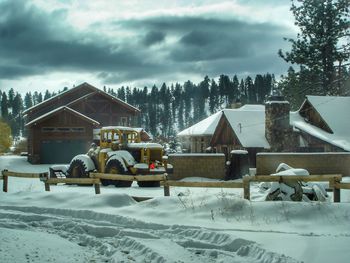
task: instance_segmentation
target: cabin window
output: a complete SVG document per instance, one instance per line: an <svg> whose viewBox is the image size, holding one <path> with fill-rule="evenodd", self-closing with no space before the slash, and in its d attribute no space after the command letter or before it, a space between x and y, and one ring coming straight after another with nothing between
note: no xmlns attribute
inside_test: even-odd
<svg viewBox="0 0 350 263"><path fill-rule="evenodd" d="M201 149L201 153L205 152L204 151L205 145L204 144L204 140L205 139L201 138L200 149Z"/></svg>
<svg viewBox="0 0 350 263"><path fill-rule="evenodd" d="M120 125L124 126L128 126L128 117L121 117L120 120Z"/></svg>

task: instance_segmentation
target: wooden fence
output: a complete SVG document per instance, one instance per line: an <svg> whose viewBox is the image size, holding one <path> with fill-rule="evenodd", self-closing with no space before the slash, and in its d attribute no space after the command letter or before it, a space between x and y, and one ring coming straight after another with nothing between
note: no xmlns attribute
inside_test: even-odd
<svg viewBox="0 0 350 263"><path fill-rule="evenodd" d="M12 172L7 170L3 170L2 172L3 182L3 192L8 192L8 177L12 177L29 178L38 178L48 176L48 174L47 172L43 173L28 173Z"/></svg>
<svg viewBox="0 0 350 263"><path fill-rule="evenodd" d="M243 197L248 200L250 200L250 182L294 182L298 181L309 182L329 182L329 186L333 191L333 198L334 202L340 202L340 189L350 189L350 182L342 182L342 175L338 174L318 175L301 176L293 175L281 175L283 176L269 175L245 176L244 175L243 180L220 182L189 182L168 180L167 174L153 175L128 175L114 174L94 173L90 173L90 178L49 178L47 173L21 173L4 170L2 171L3 179L3 191L7 193L8 187L8 177L37 178L44 182L46 191L50 191L50 185L60 183L87 185L94 185L96 195L101 193L100 185L102 180L100 179L126 181L160 181L164 188L164 196L170 196L170 187L191 187L214 188L243 188Z"/></svg>

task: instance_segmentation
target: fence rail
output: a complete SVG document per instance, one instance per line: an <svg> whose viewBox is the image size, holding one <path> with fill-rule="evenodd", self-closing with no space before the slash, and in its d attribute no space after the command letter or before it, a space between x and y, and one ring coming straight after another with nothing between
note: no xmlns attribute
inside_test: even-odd
<svg viewBox="0 0 350 263"><path fill-rule="evenodd" d="M2 172L3 182L3 192L8 192L8 177L12 177L29 178L41 178L47 176L48 176L48 174L47 172L43 173L28 173L16 172L12 172L7 170L3 170Z"/></svg>
<svg viewBox="0 0 350 263"><path fill-rule="evenodd" d="M94 185L96 195L101 193L100 186L101 180L134 181L160 181L164 188L164 196L170 196L170 187L192 187L215 188L243 188L243 197L248 200L250 200L250 182L294 182L298 181L309 182L329 182L329 186L333 191L333 198L334 202L340 202L340 189L350 189L350 182L342 182L342 175L338 174L312 175L305 176L289 175L280 175L282 176L269 175L244 176L242 180L238 181L214 182L189 182L168 180L167 174L151 175L128 175L116 174L90 173L90 178L49 178L49 173L26 173L4 170L2 171L3 181L3 191L8 192L8 177L33 178L40 178L40 180L44 182L46 191L50 191L50 185L53 184L63 183L85 185Z"/></svg>

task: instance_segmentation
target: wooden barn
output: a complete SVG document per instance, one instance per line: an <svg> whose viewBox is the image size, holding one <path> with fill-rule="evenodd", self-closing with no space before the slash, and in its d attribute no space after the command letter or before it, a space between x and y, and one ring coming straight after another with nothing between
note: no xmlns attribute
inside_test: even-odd
<svg viewBox="0 0 350 263"><path fill-rule="evenodd" d="M137 121L140 111L131 105L106 93L87 83L84 83L71 89L59 94L28 109L24 112L26 121L26 126L28 134L28 161L33 164L46 163L68 163L74 155L86 152L93 140L93 130L100 127L115 125L137 127Z"/></svg>

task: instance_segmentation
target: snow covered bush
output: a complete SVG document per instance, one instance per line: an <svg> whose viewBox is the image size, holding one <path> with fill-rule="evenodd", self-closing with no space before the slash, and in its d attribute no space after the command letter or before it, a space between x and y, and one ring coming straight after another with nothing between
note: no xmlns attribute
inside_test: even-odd
<svg viewBox="0 0 350 263"><path fill-rule="evenodd" d="M260 188L266 191L267 193L265 200L268 201L326 201L328 196L325 189L323 185L316 183L311 182L307 183L300 181L294 182L281 182L264 183L260 184ZM271 175L277 176L286 175L286 176L291 175L308 176L309 174L308 170L298 168L294 168L284 163L281 163L276 170L276 173Z"/></svg>

